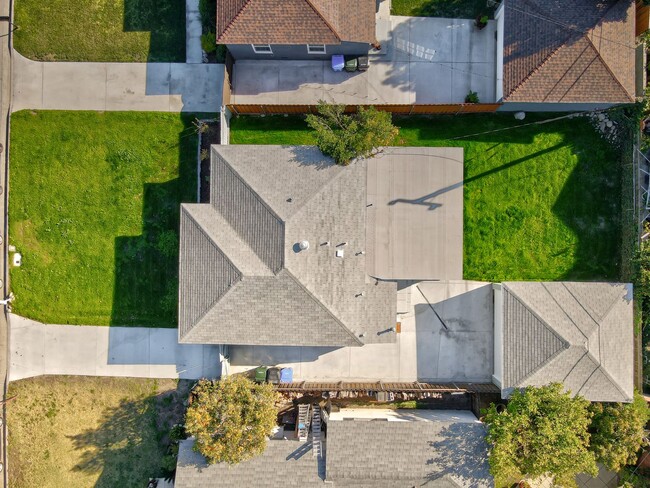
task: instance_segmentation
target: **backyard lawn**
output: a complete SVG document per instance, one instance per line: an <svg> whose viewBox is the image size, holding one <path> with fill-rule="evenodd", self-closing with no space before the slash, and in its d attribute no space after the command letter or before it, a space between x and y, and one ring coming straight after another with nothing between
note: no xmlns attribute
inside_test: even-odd
<svg viewBox="0 0 650 488"><path fill-rule="evenodd" d="M468 18L473 19L482 14L492 16L494 7L486 7L486 0L392 0L391 11L391 15L412 16L437 17L456 18Z"/></svg>
<svg viewBox="0 0 650 488"><path fill-rule="evenodd" d="M48 323L176 327L177 298L179 206L181 202L196 201L196 137L191 115L153 113L41 112L24 111L12 115L11 149L10 242L23 256L22 267L11 269L11 288L16 297L13 308L16 313Z"/></svg>
<svg viewBox="0 0 650 488"><path fill-rule="evenodd" d="M185 62L185 2L176 0L15 0L15 23L17 27L14 38L15 47L22 55L35 60L52 61L141 62L154 61L163 62Z"/></svg>
<svg viewBox="0 0 650 488"><path fill-rule="evenodd" d="M617 152L596 133L585 119L566 119L541 125L534 125L453 140L454 137L522 124L509 115L477 115L395 118L400 131L397 144L411 146L462 146L465 152L464 225L464 274L466 279L493 281L515 280L620 279L620 228L621 172ZM313 144L311 133L301 118L239 117L232 120L231 144ZM529 115L524 123L558 116L545 114Z"/></svg>
<svg viewBox="0 0 650 488"><path fill-rule="evenodd" d="M59 376L28 379L10 383L9 396L17 395L7 406L9 433L9 484L15 488L84 488L145 487L149 478L164 474L163 461L169 440L168 433L172 425L182 419L184 414L183 401L187 398L188 383L183 381L120 378L72 377Z"/></svg>

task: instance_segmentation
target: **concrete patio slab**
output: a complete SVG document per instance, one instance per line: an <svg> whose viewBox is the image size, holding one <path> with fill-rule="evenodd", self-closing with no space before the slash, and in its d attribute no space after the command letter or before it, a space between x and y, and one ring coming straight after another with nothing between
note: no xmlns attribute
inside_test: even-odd
<svg viewBox="0 0 650 488"><path fill-rule="evenodd" d="M219 377L221 373L220 347L208 345L178 345L177 330L133 327L111 327L56 325L44 324L11 314L10 377L11 381L42 375L74 375L196 379L204 377Z"/></svg>
<svg viewBox="0 0 650 488"><path fill-rule="evenodd" d="M85 63L63 62L38 62L27 59L14 51L14 68L11 73L14 93L12 110L33 109L120 111L127 110L140 111L185 112L220 112L224 66L219 64L137 63Z"/></svg>
<svg viewBox="0 0 650 488"><path fill-rule="evenodd" d="M401 330L395 343L366 345L362 347L336 348L298 347L230 346L229 374L249 371L260 365L294 368L294 380L361 381L400 381L465 382L490 382L493 369L492 347L493 341L493 330L492 287L488 283L464 281L426 282L400 290L399 294L407 294L406 301L410 304L408 313L400 314ZM439 321L439 314L448 329ZM437 316L430 307L436 308Z"/></svg>
<svg viewBox="0 0 650 488"><path fill-rule="evenodd" d="M377 54L370 53L370 69L363 73L336 73L331 70L328 61L240 61L235 64L232 102L236 104L315 104L321 97L333 103L352 104L397 104L462 103L470 89L477 92L481 101L487 103L496 101L496 23L491 21L486 28L479 31L471 19L456 19L390 16L390 19L380 19L378 31L382 48ZM318 70L317 65L322 68L322 82Z"/></svg>

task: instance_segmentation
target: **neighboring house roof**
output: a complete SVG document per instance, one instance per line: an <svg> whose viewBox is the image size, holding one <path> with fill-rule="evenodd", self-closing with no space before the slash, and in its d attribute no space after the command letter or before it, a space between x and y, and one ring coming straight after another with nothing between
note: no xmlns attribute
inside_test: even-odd
<svg viewBox="0 0 650 488"><path fill-rule="evenodd" d="M411 488L417 486L432 488L481 488L494 486L489 473L485 427L470 412L452 411L453 418L442 421L433 420L395 421L372 420L328 421L324 457L313 457L311 443L292 440L269 440L263 455L233 466L222 463L207 465L203 456L192 451L194 440L180 441L175 483L176 488L196 488L206 486L308 487L329 485L334 487L377 488Z"/></svg>
<svg viewBox="0 0 650 488"><path fill-rule="evenodd" d="M506 397L513 389L533 385L539 386L554 382L562 382L566 389L591 401L614 402L630 402L633 396L633 326L632 285L602 283L552 282L503 282L503 370L502 393Z"/></svg>
<svg viewBox="0 0 650 488"><path fill-rule="evenodd" d="M313 146L212 146L210 204L183 204L181 211L179 294L179 342L186 343L340 346L359 346L369 342L393 342L396 334L384 333L396 323L396 283L376 281L367 276L364 251L366 244L366 161L358 161L346 167L338 166ZM311 244L308 250L300 251L297 245L305 239ZM336 257L336 250L343 250L344 257Z"/></svg>
<svg viewBox="0 0 650 488"><path fill-rule="evenodd" d="M504 38L503 97L506 102L609 103L623 103L635 101L635 9L633 0L570 0L505 0Z"/></svg>
<svg viewBox="0 0 650 488"><path fill-rule="evenodd" d="M326 464L326 479L333 482L335 486L400 486L404 487L421 486L476 488L493 486L487 461L487 445L485 441L485 426L474 418L474 422L460 421L422 421L398 422L378 420L329 421L327 427ZM459 413L472 415L468 411Z"/></svg>
<svg viewBox="0 0 650 488"><path fill-rule="evenodd" d="M371 43L375 41L375 0L225 0L217 2L217 44L338 44L342 41Z"/></svg>

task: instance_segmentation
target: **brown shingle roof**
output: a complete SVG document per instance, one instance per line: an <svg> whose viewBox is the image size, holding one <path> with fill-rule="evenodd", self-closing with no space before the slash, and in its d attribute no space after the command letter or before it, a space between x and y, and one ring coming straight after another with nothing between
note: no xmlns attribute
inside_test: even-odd
<svg viewBox="0 0 650 488"><path fill-rule="evenodd" d="M587 102L620 103L634 101L634 5L632 0L573 0L569 1L551 0L507 0L504 4L505 11L504 62L504 100L511 102Z"/></svg>
<svg viewBox="0 0 650 488"><path fill-rule="evenodd" d="M224 0L217 3L217 43L224 44L337 44L343 41L372 43L375 39L375 0Z"/></svg>

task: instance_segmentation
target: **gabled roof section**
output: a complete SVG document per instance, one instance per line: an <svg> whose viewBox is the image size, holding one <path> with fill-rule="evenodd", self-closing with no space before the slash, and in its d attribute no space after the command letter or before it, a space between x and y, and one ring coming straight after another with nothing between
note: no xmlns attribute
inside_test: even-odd
<svg viewBox="0 0 650 488"><path fill-rule="evenodd" d="M503 282L503 376L502 393L508 395L512 389L533 385L538 386L561 381L567 389L592 401L628 402L633 398L633 341L632 296L631 285L605 283L541 282Z"/></svg>
<svg viewBox="0 0 650 488"><path fill-rule="evenodd" d="M236 146L212 146L210 186L210 203L183 205L181 229L179 339L182 343L246 344L318 346L358 346L370 342L393 342L396 336L384 332L394 325L396 313L396 284L372 280L366 275L365 255L366 197L366 162L358 161L347 167L338 166L313 146ZM305 240L311 243L308 250L301 251L297 243ZM336 250L344 250L344 257L337 257Z"/></svg>
<svg viewBox="0 0 650 488"><path fill-rule="evenodd" d="M224 0L217 3L217 43L224 44L338 44L342 41L359 42L373 42L375 38L375 0Z"/></svg>
<svg viewBox="0 0 650 488"><path fill-rule="evenodd" d="M631 0L605 0L598 2L591 0L573 0L569 2L537 0L505 0L504 5L505 10L504 41L504 101L512 102L601 103L628 103L634 101L634 25L635 21L634 4Z"/></svg>

